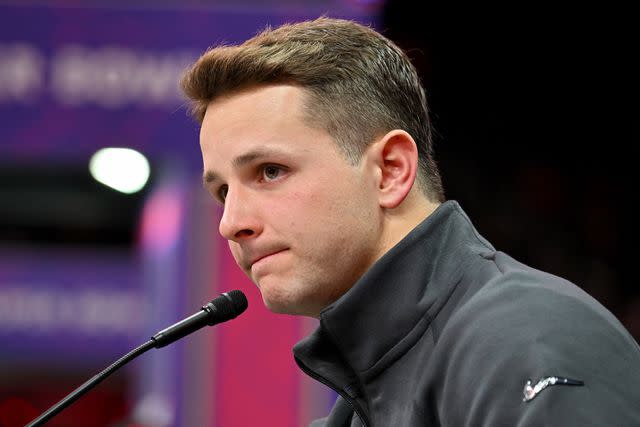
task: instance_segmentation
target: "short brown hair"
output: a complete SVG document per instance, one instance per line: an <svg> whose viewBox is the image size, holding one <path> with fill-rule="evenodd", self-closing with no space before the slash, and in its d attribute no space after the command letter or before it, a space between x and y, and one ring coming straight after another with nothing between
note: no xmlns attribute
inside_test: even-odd
<svg viewBox="0 0 640 427"><path fill-rule="evenodd" d="M240 45L229 46L223 45L208 49L187 71L181 81L182 89L192 102L191 114L201 123L210 102L217 98L252 86L283 83L297 85L310 94L305 103L305 121L310 125L324 129L335 139L348 160L356 164L369 144L390 130L402 129L408 132L417 143L419 156L418 183L424 194L432 201L444 201L444 193L439 172L433 157L432 132L425 93L416 70L404 52L391 41L369 27L349 20L322 17L314 20L282 25L274 29L268 28Z"/></svg>

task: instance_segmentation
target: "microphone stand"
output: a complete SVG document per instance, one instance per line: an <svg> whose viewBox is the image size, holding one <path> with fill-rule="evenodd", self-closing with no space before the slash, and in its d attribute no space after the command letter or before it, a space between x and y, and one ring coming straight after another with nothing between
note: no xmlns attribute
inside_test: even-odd
<svg viewBox="0 0 640 427"><path fill-rule="evenodd" d="M70 405L87 392L101 382L111 374L124 365L154 347L157 343L151 339L128 353L122 357L105 369L90 379L49 409L25 427L37 427L42 425L57 414Z"/></svg>
<svg viewBox="0 0 640 427"><path fill-rule="evenodd" d="M152 348L161 348L182 338L206 326L212 326L235 318L246 310L248 303L245 295L240 290L234 290L222 294L204 306L199 311L185 319L158 332L148 341L126 354L101 372L90 379L25 427L39 427L62 410L74 402L80 397L122 366Z"/></svg>

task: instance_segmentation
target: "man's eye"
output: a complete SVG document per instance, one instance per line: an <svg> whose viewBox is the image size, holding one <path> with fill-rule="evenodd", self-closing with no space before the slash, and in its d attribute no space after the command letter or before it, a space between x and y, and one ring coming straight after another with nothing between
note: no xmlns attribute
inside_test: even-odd
<svg viewBox="0 0 640 427"><path fill-rule="evenodd" d="M228 186L226 185L222 185L218 190L218 198L223 202L225 201L228 191Z"/></svg>
<svg viewBox="0 0 640 427"><path fill-rule="evenodd" d="M282 169L280 167L272 165L268 165L263 167L262 174L266 181L271 181L277 179L281 173Z"/></svg>

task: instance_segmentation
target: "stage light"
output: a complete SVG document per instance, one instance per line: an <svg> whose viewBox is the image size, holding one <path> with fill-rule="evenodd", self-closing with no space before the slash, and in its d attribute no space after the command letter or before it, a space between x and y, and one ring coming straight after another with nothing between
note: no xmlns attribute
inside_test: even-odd
<svg viewBox="0 0 640 427"><path fill-rule="evenodd" d="M94 179L103 184L125 194L132 194L141 190L146 184L149 178L150 172L150 168L148 160L140 152L127 148L114 148L112 147L99 150L91 157L89 164L89 169Z"/></svg>

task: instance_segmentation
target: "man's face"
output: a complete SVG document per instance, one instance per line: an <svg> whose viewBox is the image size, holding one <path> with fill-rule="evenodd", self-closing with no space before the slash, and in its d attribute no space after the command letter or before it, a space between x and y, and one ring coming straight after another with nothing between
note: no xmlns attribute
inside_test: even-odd
<svg viewBox="0 0 640 427"><path fill-rule="evenodd" d="M334 141L326 132L307 126L302 119L303 90L289 85L276 85L253 89L216 100L209 105L202 126L200 138L207 190L225 206L219 227L220 233L228 240L231 251L237 263L259 288L266 306L274 312L314 316L348 290L381 254L380 240L382 216L376 197L375 167L364 158L357 166L350 165L339 151Z"/></svg>

